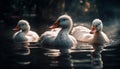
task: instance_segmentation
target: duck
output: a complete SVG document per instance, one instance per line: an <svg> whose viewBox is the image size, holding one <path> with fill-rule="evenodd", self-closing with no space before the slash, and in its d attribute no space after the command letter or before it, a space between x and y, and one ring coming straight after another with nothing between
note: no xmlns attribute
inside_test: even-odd
<svg viewBox="0 0 120 69"><path fill-rule="evenodd" d="M70 33L73 27L73 23L72 19L69 15L63 14L65 15L62 15L59 17L58 18L53 25L48 28L53 29L51 31L47 31L42 34L40 38L40 45L44 47L47 46L51 47L52 45L53 47L53 48L61 50L60 51L61 53L63 49L66 50L67 49L71 49L72 47L76 47L77 43L77 41Z"/></svg>
<svg viewBox="0 0 120 69"><path fill-rule="evenodd" d="M13 34L13 38L12 36L14 42L38 42L40 38L38 34L34 31L30 30L30 25L28 21L26 20L22 20L24 19L20 20L19 20L17 25L13 30L13 31L17 31Z"/></svg>
<svg viewBox="0 0 120 69"><path fill-rule="evenodd" d="M103 45L103 44L111 42L110 41L110 40L107 35L107 33L106 35L103 31L103 25L102 20L98 19L94 19L92 22L91 30L90 33L95 35L93 37L93 38L91 42L93 44Z"/></svg>
<svg viewBox="0 0 120 69"><path fill-rule="evenodd" d="M95 44L102 45L106 43L109 43L110 41L108 37L103 31L103 24L101 20L97 18L93 20L92 23L91 29L88 28L83 26L78 26L74 27L71 34L75 37L77 41L84 42L92 44Z"/></svg>

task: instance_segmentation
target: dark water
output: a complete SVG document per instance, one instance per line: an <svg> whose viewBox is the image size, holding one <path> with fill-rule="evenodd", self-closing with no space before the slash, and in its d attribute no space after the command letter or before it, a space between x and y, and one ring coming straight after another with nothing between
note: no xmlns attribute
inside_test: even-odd
<svg viewBox="0 0 120 69"><path fill-rule="evenodd" d="M30 47L22 45L17 43L15 44L13 43L11 38L14 32L10 31L12 30L6 31L4 31L8 34L3 35L6 37L1 37L2 42L1 40L0 57L0 67L4 69L39 69L119 69L120 61L120 54L119 56L120 50L119 52L120 46L120 39L116 36L117 34L115 33L113 34L108 34L109 32L110 31L108 28L107 30L105 26L105 31L109 30L108 32L105 32L110 36L111 35L111 38L110 38L111 42L110 43L105 45L106 47L96 45L96 47L97 48L93 49L93 46L86 43L79 42L77 48L72 49L71 48L70 53L66 54L60 54L59 50L44 48L37 46L39 45L34 45L37 43L31 43ZM35 31L39 32L37 33L40 34L47 30L48 25L42 25L38 28L40 29ZM115 28L113 24L114 29L111 30L112 33L113 33ZM108 27L111 28L111 26Z"/></svg>
<svg viewBox="0 0 120 69"><path fill-rule="evenodd" d="M71 49L69 54L64 54L60 55L59 51L54 49L50 49L38 47L37 45L32 44L28 47L29 46L22 46L22 47L18 44L7 43L3 46L7 46L7 48L3 48L4 52L1 53L0 65L3 69L9 68L10 69L119 69L120 62L120 58L119 53L120 53L119 49L120 49L119 45L120 45L118 40L114 41L109 44L108 44L102 49L103 46L99 47L100 46L96 46L96 50L93 49L93 46L85 43L79 43L78 47L73 49ZM16 46L17 44L17 48Z"/></svg>

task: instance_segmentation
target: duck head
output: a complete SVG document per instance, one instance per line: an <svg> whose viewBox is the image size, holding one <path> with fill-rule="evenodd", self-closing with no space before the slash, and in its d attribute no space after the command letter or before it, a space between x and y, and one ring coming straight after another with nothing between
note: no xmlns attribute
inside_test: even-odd
<svg viewBox="0 0 120 69"><path fill-rule="evenodd" d="M30 26L28 21L24 20L20 20L17 25L13 30L17 31L21 30L24 31L29 31L30 30Z"/></svg>
<svg viewBox="0 0 120 69"><path fill-rule="evenodd" d="M91 29L90 33L92 34L97 32L101 32L103 28L103 25L101 20L99 19L94 19L92 23Z"/></svg>
<svg viewBox="0 0 120 69"><path fill-rule="evenodd" d="M70 30L73 26L73 22L70 16L66 15L61 15L55 22L52 26L48 27L51 29L58 28L56 27L61 27L63 29L69 28Z"/></svg>

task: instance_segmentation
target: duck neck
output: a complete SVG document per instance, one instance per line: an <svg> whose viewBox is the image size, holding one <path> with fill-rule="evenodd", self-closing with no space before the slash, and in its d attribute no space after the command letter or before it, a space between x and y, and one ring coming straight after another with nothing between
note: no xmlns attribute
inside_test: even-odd
<svg viewBox="0 0 120 69"><path fill-rule="evenodd" d="M63 29L63 27L59 33L60 35L63 34L69 34L70 30L69 32L69 29Z"/></svg>
<svg viewBox="0 0 120 69"><path fill-rule="evenodd" d="M100 37L101 38L102 31L98 31L94 34L94 38L99 38Z"/></svg>
<svg viewBox="0 0 120 69"><path fill-rule="evenodd" d="M103 31L101 30L97 30L96 33L101 33Z"/></svg>
<svg viewBox="0 0 120 69"><path fill-rule="evenodd" d="M70 26L66 27L67 28L62 28L58 35L61 34L59 35L64 34L69 34L71 32L72 28L71 24Z"/></svg>
<svg viewBox="0 0 120 69"><path fill-rule="evenodd" d="M103 31L96 31L95 34L99 34Z"/></svg>

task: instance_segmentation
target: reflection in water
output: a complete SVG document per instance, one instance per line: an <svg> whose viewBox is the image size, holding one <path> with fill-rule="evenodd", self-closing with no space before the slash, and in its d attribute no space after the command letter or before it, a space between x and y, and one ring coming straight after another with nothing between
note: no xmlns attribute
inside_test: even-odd
<svg viewBox="0 0 120 69"><path fill-rule="evenodd" d="M64 69L62 68L67 68L71 69L72 68L71 55L69 54L61 54L63 55L59 54L59 51L54 49L49 49L39 48L35 48L33 49L32 47L31 52L32 60L30 65L33 67L37 67L39 69L54 69L59 68ZM56 50L56 54L55 52Z"/></svg>
<svg viewBox="0 0 120 69"><path fill-rule="evenodd" d="M103 60L103 58L106 59L105 56L107 54L102 54L102 55L101 57L101 52L104 53L103 46L94 45L94 46L88 44L82 43L78 45L81 45L76 48L72 49L71 49L70 53L67 53L61 54L59 50L55 49L42 48L40 47L34 46L30 47L29 45L29 48L26 44L22 44L16 43L14 48L14 54L13 58L12 62L13 61L15 65L14 66L17 68L22 67L22 68L26 68L27 66L27 69L31 68L36 69L54 69L58 68L63 69L100 69L104 68L106 64L107 63L108 65L107 61L104 61ZM13 64L10 63L10 66L11 64L13 68L13 65ZM103 66L103 61L104 62L104 67ZM108 50L104 50L107 51L108 53ZM111 52L110 53L111 55ZM107 58L108 60L108 57Z"/></svg>
<svg viewBox="0 0 120 69"><path fill-rule="evenodd" d="M15 43L14 46L14 52L13 50L14 58L13 59L16 63L26 65L26 64L30 64L32 62L29 61L29 57L28 56L30 55L30 51L29 46L28 48L29 43Z"/></svg>
<svg viewBox="0 0 120 69"><path fill-rule="evenodd" d="M61 52L60 54L60 50L56 49L48 49L47 52L46 52L43 54L49 57L56 57L60 56Z"/></svg>
<svg viewBox="0 0 120 69"><path fill-rule="evenodd" d="M92 68L95 69L102 69L103 67L103 62L101 56L100 52L99 54L98 52L97 54L93 52L93 53L91 57L92 62L91 60Z"/></svg>
<svg viewBox="0 0 120 69"><path fill-rule="evenodd" d="M93 47L90 45L86 43L80 43L80 41L76 49L72 49L71 52L71 56L72 56L71 60L73 64L73 68L76 69L87 69L85 68L89 69L91 67L90 54L92 51L93 53Z"/></svg>
<svg viewBox="0 0 120 69"><path fill-rule="evenodd" d="M66 54L62 55L58 56L60 57L51 58L51 61L49 61L50 63L49 64L50 68L58 68L62 69L65 68L72 69L73 65L72 61L71 63L71 58L70 54ZM49 58L50 58L50 57L49 56Z"/></svg>
<svg viewBox="0 0 120 69"><path fill-rule="evenodd" d="M69 54L64 54L62 55L57 58L58 62L58 67L61 69L67 68L68 69L73 69L73 64L71 60L71 55Z"/></svg>
<svg viewBox="0 0 120 69"><path fill-rule="evenodd" d="M99 45L93 45L94 51L95 52L92 52L91 56L91 60L92 68L95 69L102 69L103 67L103 63L101 53L104 47L105 46Z"/></svg>

